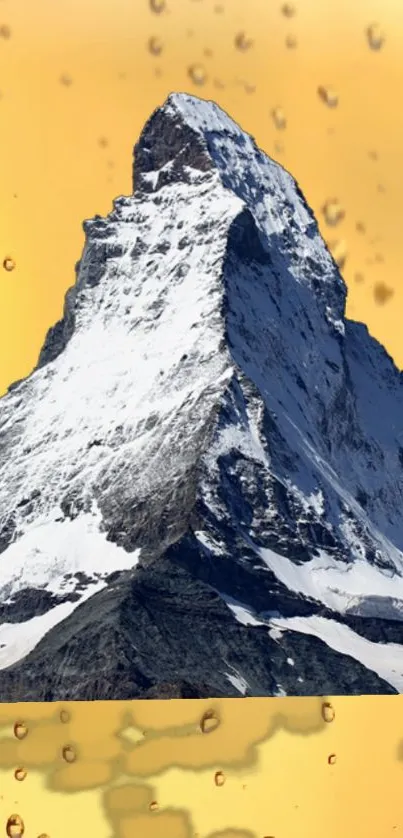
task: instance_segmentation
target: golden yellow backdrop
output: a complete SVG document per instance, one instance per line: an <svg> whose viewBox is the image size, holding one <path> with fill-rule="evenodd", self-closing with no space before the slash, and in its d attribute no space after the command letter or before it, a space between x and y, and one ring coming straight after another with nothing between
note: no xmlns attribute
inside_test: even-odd
<svg viewBox="0 0 403 838"><path fill-rule="evenodd" d="M391 838L403 834L402 799L402 699L393 697L336 698L333 702L333 722L323 721L321 698L232 699L216 701L71 702L67 705L0 705L0 834L5 835L7 823L12 816L21 818L25 826L25 838L209 838L354 838ZM203 715L210 710L217 725L204 734Z"/></svg>
<svg viewBox="0 0 403 838"><path fill-rule="evenodd" d="M27 374L34 365L47 328L60 316L65 289L74 281L74 264L82 252L82 219L109 212L114 196L131 192L131 149L148 115L172 90L186 90L215 100L297 177L339 261L349 288L349 314L365 321L403 368L403 346L400 335L402 249L400 212L403 189L403 119L399 96L403 86L403 3L396 0L298 0L295 5L267 0L154 0L154 11L145 0L0 0L0 256L5 265L0 274L0 393L13 380ZM223 725L204 738L196 725L209 702L73 705L62 723L59 706L2 707L0 717L0 831L18 835L18 815L25 822L25 837L105 836L167 838L289 838L296 835L378 838L403 832L402 804L403 704L400 697L335 699L336 718L332 724L323 723L318 699L237 700L214 705ZM16 720L27 725L28 735L20 741L12 731ZM69 745L77 759L69 763L62 749ZM215 785L216 772L222 772L225 785Z"/></svg>
<svg viewBox="0 0 403 838"><path fill-rule="evenodd" d="M296 175L338 259L345 262L343 270L349 289L349 314L365 321L403 368L403 347L400 336L402 248L400 210L403 191L403 117L399 99L403 84L403 4L398 0L300 0L294 5L271 0L110 0L0 0L0 256L16 261L14 271L1 270L0 295L0 393L11 381L27 374L35 363L46 329L60 316L65 289L74 281L73 266L80 256L83 240L81 225L83 218L109 211L114 196L131 192L131 149L148 115L173 90L189 91L215 100L256 137L258 143ZM322 209L328 200L337 200L345 214L334 227L327 225ZM343 214L331 205L328 220Z"/></svg>

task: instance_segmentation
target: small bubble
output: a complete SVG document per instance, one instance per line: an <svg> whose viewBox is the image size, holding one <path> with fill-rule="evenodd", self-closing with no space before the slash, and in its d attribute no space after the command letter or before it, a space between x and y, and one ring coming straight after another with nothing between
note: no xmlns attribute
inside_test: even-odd
<svg viewBox="0 0 403 838"><path fill-rule="evenodd" d="M49 835L44 833L43 833L38 837L41 838L49 838Z"/></svg>
<svg viewBox="0 0 403 838"><path fill-rule="evenodd" d="M159 809L158 802L154 800L150 803L149 808L151 811L155 811Z"/></svg>
<svg viewBox="0 0 403 838"><path fill-rule="evenodd" d="M149 51L152 55L157 56L161 54L163 47L162 40L157 37L153 36L149 39L148 43L148 47Z"/></svg>
<svg viewBox="0 0 403 838"><path fill-rule="evenodd" d="M16 266L16 264L13 258L8 256L4 258L3 263L3 267L6 271L10 272L14 270Z"/></svg>
<svg viewBox="0 0 403 838"><path fill-rule="evenodd" d="M60 83L64 86L68 87L72 85L72 77L67 74L62 74L59 79Z"/></svg>
<svg viewBox="0 0 403 838"><path fill-rule="evenodd" d="M250 84L246 82L245 81L244 88L246 93L249 94L253 94L256 90L256 85Z"/></svg>
<svg viewBox="0 0 403 838"><path fill-rule="evenodd" d="M335 711L333 706L330 702L326 702L322 704L322 716L324 721L328 723L332 722L334 720L335 716Z"/></svg>
<svg viewBox="0 0 403 838"><path fill-rule="evenodd" d="M290 34L289 36L288 34L285 40L286 47L289 49L295 49L297 46L297 40L295 36Z"/></svg>
<svg viewBox="0 0 403 838"><path fill-rule="evenodd" d="M281 8L281 12L285 17L289 18L294 16L296 12L296 9L294 5L290 3L284 3Z"/></svg>
<svg viewBox="0 0 403 838"><path fill-rule="evenodd" d="M336 226L345 216L345 212L342 207L340 203L337 199L328 199L322 208L322 212L324 216L326 223L330 226Z"/></svg>
<svg viewBox="0 0 403 838"><path fill-rule="evenodd" d="M60 712L60 721L63 723L67 723L69 722L71 717L69 711L62 709Z"/></svg>
<svg viewBox="0 0 403 838"><path fill-rule="evenodd" d="M280 107L275 107L277 108L272 109L271 114L272 118L277 129L282 130L286 129L287 121L283 111Z"/></svg>
<svg viewBox="0 0 403 838"><path fill-rule="evenodd" d="M103 136L98 139L98 144L101 148L105 148L109 145L108 140L106 137Z"/></svg>
<svg viewBox="0 0 403 838"><path fill-rule="evenodd" d="M371 150L368 152L368 156L374 161L377 161L379 158L378 152L375 150Z"/></svg>
<svg viewBox="0 0 403 838"><path fill-rule="evenodd" d="M329 107L333 108L337 106L339 101L338 95L332 87L328 86L318 86L317 91L318 95L323 102Z"/></svg>
<svg viewBox="0 0 403 838"><path fill-rule="evenodd" d="M1 24L0 27L0 37L6 40L10 39L11 35L11 31L10 27L6 24Z"/></svg>
<svg viewBox="0 0 403 838"><path fill-rule="evenodd" d="M235 37L235 47L241 51L246 51L251 47L253 43L252 39L248 38L245 33L246 32L240 31Z"/></svg>
<svg viewBox="0 0 403 838"><path fill-rule="evenodd" d="M375 286L373 292L374 298L376 303L380 305L384 305L394 294L394 290L386 285L384 282L378 282Z"/></svg>
<svg viewBox="0 0 403 838"><path fill-rule="evenodd" d="M25 779L27 775L27 771L24 768L20 767L22 768L17 768L14 773L14 776L16 780L21 782Z"/></svg>
<svg viewBox="0 0 403 838"><path fill-rule="evenodd" d="M225 782L225 776L223 772L221 771L217 771L214 777L215 785L219 787L223 786Z"/></svg>
<svg viewBox="0 0 403 838"><path fill-rule="evenodd" d="M209 48L205 48L203 51L204 56L208 58L211 57L213 57L213 51Z"/></svg>
<svg viewBox="0 0 403 838"><path fill-rule="evenodd" d="M225 87L225 83L221 80L216 78L213 82L214 86L218 89L224 89Z"/></svg>
<svg viewBox="0 0 403 838"><path fill-rule="evenodd" d="M366 227L364 223L360 221L357 221L356 224L356 230L362 234L365 234L366 230Z"/></svg>
<svg viewBox="0 0 403 838"><path fill-rule="evenodd" d="M345 265L347 258L347 246L344 240L333 240L326 243L332 255L334 260L339 268L342 269Z"/></svg>
<svg viewBox="0 0 403 838"><path fill-rule="evenodd" d="M332 765L336 763L336 754L333 753L328 756L328 764Z"/></svg>
<svg viewBox="0 0 403 838"><path fill-rule="evenodd" d="M21 817L17 814L12 814L8 819L6 826L6 833L9 838L20 838L24 834L25 828L24 823Z"/></svg>
<svg viewBox="0 0 403 838"><path fill-rule="evenodd" d="M213 710L207 710L203 715L200 722L200 728L203 733L209 733L217 729L220 723L219 718Z"/></svg>
<svg viewBox="0 0 403 838"><path fill-rule="evenodd" d="M279 143L275 143L274 148L276 152L276 153L280 153L280 154L284 152L284 148L283 144Z"/></svg>
<svg viewBox="0 0 403 838"><path fill-rule="evenodd" d="M224 8L222 4L216 4L214 7L214 12L217 14L221 14L224 12Z"/></svg>
<svg viewBox="0 0 403 838"><path fill-rule="evenodd" d="M385 37L379 25L374 23L367 27L366 31L366 35L369 47L373 50L377 51L381 49L385 41Z"/></svg>
<svg viewBox="0 0 403 838"><path fill-rule="evenodd" d="M149 5L150 9L153 13L158 14L162 13L166 8L166 4L165 0L149 0Z"/></svg>
<svg viewBox="0 0 403 838"><path fill-rule="evenodd" d="M28 733L28 729L25 723L21 721L20 722L16 722L14 726L14 734L17 739L22 740L26 737Z"/></svg>
<svg viewBox="0 0 403 838"><path fill-rule="evenodd" d="M197 85L202 85L206 82L207 78L207 74L205 69L203 65L199 64L192 64L188 69L188 74L193 83Z"/></svg>
<svg viewBox="0 0 403 838"><path fill-rule="evenodd" d="M355 282L359 284L363 282L364 280L364 274L360 272L355 272L354 277Z"/></svg>
<svg viewBox="0 0 403 838"><path fill-rule="evenodd" d="M380 193L384 193L386 190L385 186L381 183L377 185L377 191Z"/></svg>
<svg viewBox="0 0 403 838"><path fill-rule="evenodd" d="M76 759L76 753L74 749L71 745L70 745L63 747L62 754L63 758L66 762L71 763L75 761Z"/></svg>

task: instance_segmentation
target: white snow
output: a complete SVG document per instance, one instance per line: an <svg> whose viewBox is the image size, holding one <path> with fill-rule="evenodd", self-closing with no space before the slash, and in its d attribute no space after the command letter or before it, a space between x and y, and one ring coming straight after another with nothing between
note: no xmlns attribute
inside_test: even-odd
<svg viewBox="0 0 403 838"><path fill-rule="evenodd" d="M385 644L372 642L358 635L348 627L335 621L316 616L305 617L285 618L273 620L273 626L281 631L288 630L315 636L324 642L335 651L355 659L382 678L399 692L403 694L403 646L391 643Z"/></svg>
<svg viewBox="0 0 403 838"><path fill-rule="evenodd" d="M36 521L28 525L24 532L0 557L0 601L9 603L17 593L27 588L37 588L62 596L74 592L78 584L75 574L82 573L87 577L90 584L116 571L128 570L136 566L140 555L140 549L130 553L113 543L106 540L105 534L100 531L101 517L98 510L93 509L92 514L83 514L72 520L61 518L60 509L55 508L47 516L38 516Z"/></svg>
<svg viewBox="0 0 403 838"><path fill-rule="evenodd" d="M30 619L22 623L3 623L0 627L0 670L10 666L30 653L48 632L58 624L67 618L79 605L104 588L106 583L98 582L86 591L79 600L58 605L52 608L44 614Z"/></svg>
<svg viewBox="0 0 403 838"><path fill-rule="evenodd" d="M386 618L400 615L403 621L403 577L380 569L365 561L357 559L349 563L336 560L321 549L319 555L304 563L298 564L268 549L261 548L256 550L264 563L288 589L305 597L311 598L340 613L369 614L366 610L368 600L372 601L374 606L374 615Z"/></svg>

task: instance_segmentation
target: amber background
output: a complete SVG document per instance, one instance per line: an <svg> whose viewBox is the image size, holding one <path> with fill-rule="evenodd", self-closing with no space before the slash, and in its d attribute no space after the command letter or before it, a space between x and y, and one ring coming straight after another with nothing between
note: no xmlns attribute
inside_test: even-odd
<svg viewBox="0 0 403 838"><path fill-rule="evenodd" d="M47 328L60 316L65 291L74 280L74 265L83 247L82 219L109 211L113 197L131 192L131 149L148 115L172 90L185 90L214 99L295 175L319 218L326 240L339 242L338 253L346 257L343 271L349 290L349 315L364 320L403 367L403 347L400 335L402 249L401 221L403 118L400 100L403 87L403 4L397 0L298 0L294 16L286 17L275 0L171 0L165 12L154 14L145 0L0 0L0 256L15 259L14 271L0 271L0 393L13 380L27 374L34 365ZM14 811L25 820L25 836L138 836L156 838L265 838L356 836L378 838L403 831L401 795L402 771L403 704L400 697L335 699L336 719L330 726L322 724L318 699L243 700L217 703L224 725L208 739L195 732L206 702L71 705L71 724L61 725L57 706L2 707L0 715L0 832ZM114 782L137 784L141 789L127 793L140 809L122 814L110 789ZM326 224L321 209L328 198L338 198L346 214L334 229ZM384 29L385 42L378 52L369 48L365 28L376 21ZM132 734L133 762L129 764L120 731L131 724L131 713L141 734ZM339 96L339 106L330 109L316 94L319 85L333 87ZM14 740L11 726L17 718L25 718L30 733L22 743ZM207 79L202 86L193 85L187 70L195 62L203 64ZM77 762L65 766L60 752L68 740L77 748ZM270 112L280 106L288 123L282 131L276 127ZM238 50L234 38L243 30L252 41L249 50ZM147 47L150 37L161 39L162 53L153 56ZM228 781L220 789L214 785L214 771L223 770ZM21 783L13 777L18 766L29 771ZM296 38L296 48L286 47L287 35ZM330 752L338 755L335 765L327 764ZM149 811L150 796L160 807Z"/></svg>

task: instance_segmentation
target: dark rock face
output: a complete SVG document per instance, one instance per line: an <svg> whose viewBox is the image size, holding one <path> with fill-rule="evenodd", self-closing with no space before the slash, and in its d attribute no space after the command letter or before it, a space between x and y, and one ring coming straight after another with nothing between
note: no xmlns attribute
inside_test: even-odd
<svg viewBox="0 0 403 838"><path fill-rule="evenodd" d="M401 374L363 326L344 320L346 287L318 235L317 224L297 185L218 109L185 96L172 98L150 117L135 149L134 196L116 198L111 215L85 222L86 243L74 287L67 292L62 319L48 332L34 375L11 386L8 400L0 401L0 550L3 572L0 565L0 693L3 701L293 695L395 693L403 682L397 668L383 669L362 650L361 641L378 644L403 644L403 532L399 513L403 499L402 439L403 391ZM77 606L70 614L47 624L31 652L10 665L2 664L4 626L30 634L32 618L50 617L60 605ZM338 629L350 631L342 653L331 641ZM31 564L45 585L20 581ZM359 565L363 589L348 585ZM57 410L71 379L77 383L62 408ZM177 346L170 338L177 328L181 337ZM88 518L100 524L88 534ZM93 565L106 548L108 560ZM387 423L375 417L380 404ZM16 578L3 570L16 564ZM132 403L136 387L144 395Z"/></svg>
<svg viewBox="0 0 403 838"><path fill-rule="evenodd" d="M234 621L219 595L208 585L195 579L193 573L186 570L188 550L187 542L178 544L153 566L138 569L134 578L118 582L77 609L72 616L48 635L24 662L0 673L0 691L4 701L20 700L18 696L24 695L25 700L84 700L145 697L156 698L221 696L236 697L241 694L225 676L242 672L249 685L245 695L275 695L279 681L284 690L296 695L395 692L391 687L361 665L334 652L319 640L301 635L287 634L281 644L271 640L265 627L244 626ZM287 663L288 658L299 660L298 673L302 681L296 684L292 666Z"/></svg>

